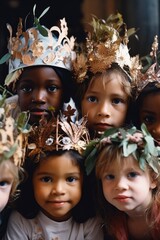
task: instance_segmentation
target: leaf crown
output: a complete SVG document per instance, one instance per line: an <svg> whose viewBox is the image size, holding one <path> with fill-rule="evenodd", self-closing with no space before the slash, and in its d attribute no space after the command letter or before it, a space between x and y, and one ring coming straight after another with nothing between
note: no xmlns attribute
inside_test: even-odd
<svg viewBox="0 0 160 240"><path fill-rule="evenodd" d="M126 157L132 154L139 163L140 167L143 171L146 164L150 166L154 171L154 172L158 173L157 164L155 166L155 161L156 159L156 164L159 160L159 147L155 147L154 140L148 131L145 125L146 124L142 124L141 129L141 131L136 129L136 127L128 128L130 129L120 128L113 128L108 130L102 135L100 139L96 139L90 142L86 149L84 153L86 170L87 174L90 174L93 169L95 166L97 157L101 151L106 145L111 144L115 144L122 148L123 156Z"/></svg>
<svg viewBox="0 0 160 240"><path fill-rule="evenodd" d="M93 15L91 26L92 26L92 31L88 33L86 40L86 44L78 48L76 52L77 56L73 62L73 71L76 79L78 83L83 82L87 78L89 78L90 74L93 75L99 72L100 73L110 68L112 63L117 63L122 69L128 75L130 79L132 78L136 78L137 73L139 68L140 70L139 58L138 56L132 57L130 56L128 46L129 36L135 33L135 29L133 28L127 30L126 25L123 21L122 15L118 12L117 14L108 16L107 20L99 19Z"/></svg>
<svg viewBox="0 0 160 240"><path fill-rule="evenodd" d="M28 134L30 130L30 126L28 123L28 113L26 112L21 112L17 118L18 119L13 119L11 116L10 111L12 107L10 104L5 104L6 95L4 90L4 92L0 95L0 162L11 159L16 166L21 166L23 163L25 157L25 153L27 142L27 140Z"/></svg>
<svg viewBox="0 0 160 240"><path fill-rule="evenodd" d="M35 15L36 4L33 8L34 23L32 28L30 28L23 32L22 19L19 20L19 23L17 28L17 32L15 37L12 36L12 29L11 25L7 24L7 27L9 31L10 35L8 43L8 47L9 53L6 54L0 61L1 64L9 59L9 73L5 80L5 85L9 85L17 80L22 71L23 68L30 66L44 65L49 66L54 66L66 69L70 71L72 67L72 58L75 56L73 51L75 39L73 36L69 38L68 35L68 29L67 24L65 18L60 19L60 27L56 26L53 26L49 29L44 26L40 25L40 20L46 13L49 9L49 7L44 10L38 19Z"/></svg>
<svg viewBox="0 0 160 240"><path fill-rule="evenodd" d="M86 127L86 122L87 122L86 118L82 118L78 121L76 115L73 119L72 114L73 116L76 111L76 109L74 109L68 104L65 111L63 113L56 117L53 114L51 118L48 122L45 117L41 119L39 125L32 128L32 132L31 130L29 137L28 152L27 156L35 158L39 160L41 155L45 155L46 152L49 152L54 150L58 151L59 149L64 150L68 150L72 149L79 152L80 154L84 151L86 147L89 142L89 135L88 131Z"/></svg>

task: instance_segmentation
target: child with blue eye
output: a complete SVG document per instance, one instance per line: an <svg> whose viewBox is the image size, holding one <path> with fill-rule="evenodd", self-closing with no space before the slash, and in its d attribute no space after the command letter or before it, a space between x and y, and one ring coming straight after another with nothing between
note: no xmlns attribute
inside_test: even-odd
<svg viewBox="0 0 160 240"><path fill-rule="evenodd" d="M68 38L68 28L65 19L60 19L60 29L58 26L54 26L49 29L40 24L40 18L46 13L48 9L45 10L38 19L35 15L36 6L34 6L33 11L34 19L34 23L33 27L23 31L22 22L21 18L18 27L16 37L12 36L12 26L7 25L10 35L8 45L9 53L7 54L5 59L9 58L9 73L5 80L5 85L12 93L16 95L8 99L7 102L15 102L16 107L13 111L13 116L17 116L17 112L24 111L29 111L30 115L29 123L34 124L38 124L40 119L43 115L48 119L49 119L52 113L57 114L61 110L63 110L63 104L69 101L72 96L74 87L71 74L72 64L71 64L74 53L72 50L74 46L74 37Z"/></svg>
<svg viewBox="0 0 160 240"><path fill-rule="evenodd" d="M21 239L25 240L32 239L45 239L84 240L91 240L103 239L102 224L100 218L94 216L94 213L90 197L90 190L91 186L88 185L87 177L85 173L84 163L84 159L81 154L88 140L87 130L85 127L85 120L78 121L77 123L69 123L64 119L57 119L56 122L53 118L48 122L44 119L40 121L40 125L34 128L34 130L29 137L29 141L28 150L29 148L28 158L26 159L24 168L28 177L20 186L21 194L16 203L16 211L13 212L9 220L7 231L4 239L8 240L10 239L14 240Z"/></svg>
<svg viewBox="0 0 160 240"><path fill-rule="evenodd" d="M94 141L91 147L91 143L86 150L86 169L89 175L95 163L95 168L97 183L97 198L99 211L104 221L105 229L106 230L105 239L116 239L120 240L137 239L154 239L156 240L160 233L160 182L160 170L158 154L158 149L154 144L154 140L147 130L145 125L142 126L142 132L133 127L129 129L119 128L106 131L99 141ZM92 160L95 159L96 163Z"/></svg>
<svg viewBox="0 0 160 240"><path fill-rule="evenodd" d="M87 116L88 122L88 127L92 138L99 136L106 130L113 127L119 127L123 126L127 123L130 123L129 114L129 106L132 98L131 93L131 82L136 76L136 70L138 67L138 57L131 58L129 54L129 50L127 45L128 41L127 29L124 30L124 23L120 14L112 15L105 21L101 19L93 18L92 27L93 25L93 31L88 33L88 35L85 48L79 53L77 50L77 56L73 64L73 70L77 84L77 92L75 99L78 108L82 115L83 116Z"/></svg>

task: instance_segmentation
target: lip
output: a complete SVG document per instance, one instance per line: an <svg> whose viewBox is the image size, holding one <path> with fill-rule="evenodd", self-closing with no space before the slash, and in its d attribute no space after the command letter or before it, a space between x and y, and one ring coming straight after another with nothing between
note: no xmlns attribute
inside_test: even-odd
<svg viewBox="0 0 160 240"><path fill-rule="evenodd" d="M37 109L31 109L30 112L31 115L38 115L36 116L48 115L49 113L49 111L45 109L35 108Z"/></svg>
<svg viewBox="0 0 160 240"><path fill-rule="evenodd" d="M116 196L118 197L114 197L114 200L116 200L120 202L125 202L129 200L131 198L129 196L121 195Z"/></svg>
<svg viewBox="0 0 160 240"><path fill-rule="evenodd" d="M57 208L60 208L64 206L68 201L50 201L46 202Z"/></svg>
<svg viewBox="0 0 160 240"><path fill-rule="evenodd" d="M96 123L95 125L98 131L102 132L113 127L112 125L105 123Z"/></svg>

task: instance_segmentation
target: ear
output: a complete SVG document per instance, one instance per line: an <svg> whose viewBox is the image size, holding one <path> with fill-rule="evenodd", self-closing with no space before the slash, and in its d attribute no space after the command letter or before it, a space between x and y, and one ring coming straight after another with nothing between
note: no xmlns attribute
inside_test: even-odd
<svg viewBox="0 0 160 240"><path fill-rule="evenodd" d="M157 186L157 181L156 180L152 180L150 187L151 189L155 189Z"/></svg>

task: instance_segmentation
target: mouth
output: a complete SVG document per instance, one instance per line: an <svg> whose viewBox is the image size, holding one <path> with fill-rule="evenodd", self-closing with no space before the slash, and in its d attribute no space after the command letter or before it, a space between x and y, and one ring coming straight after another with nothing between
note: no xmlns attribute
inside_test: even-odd
<svg viewBox="0 0 160 240"><path fill-rule="evenodd" d="M47 202L56 208L58 208L62 207L67 203L69 202L67 201L49 201Z"/></svg>
<svg viewBox="0 0 160 240"><path fill-rule="evenodd" d="M95 124L97 131L102 132L106 131L108 129L112 128L113 126L109 124L103 123L99 123Z"/></svg>
<svg viewBox="0 0 160 240"><path fill-rule="evenodd" d="M39 108L30 110L30 114L32 115L39 116L45 115L49 115L49 111L45 109L37 109Z"/></svg>
<svg viewBox="0 0 160 240"><path fill-rule="evenodd" d="M130 198L130 197L122 195L120 195L114 198L114 200L116 200L120 202L125 202L129 200Z"/></svg>

